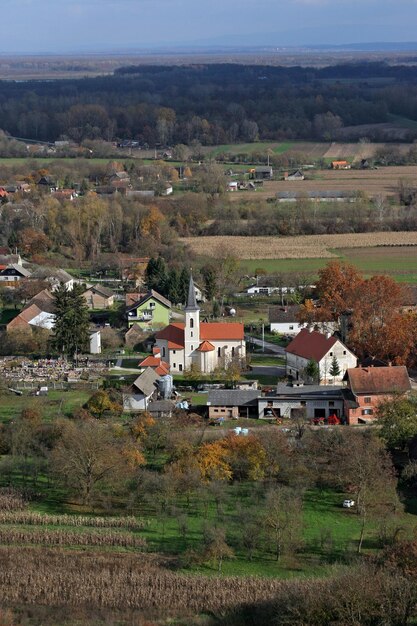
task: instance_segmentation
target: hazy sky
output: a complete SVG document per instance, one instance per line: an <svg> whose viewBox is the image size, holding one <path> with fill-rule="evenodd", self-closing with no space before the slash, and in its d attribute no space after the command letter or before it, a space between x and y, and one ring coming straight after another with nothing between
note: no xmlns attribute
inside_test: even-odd
<svg viewBox="0 0 417 626"><path fill-rule="evenodd" d="M288 45L330 43L335 44L383 41L417 41L417 0L176 0L1 0L3 29L0 44L0 53L35 52L98 51L182 44L247 44Z"/></svg>

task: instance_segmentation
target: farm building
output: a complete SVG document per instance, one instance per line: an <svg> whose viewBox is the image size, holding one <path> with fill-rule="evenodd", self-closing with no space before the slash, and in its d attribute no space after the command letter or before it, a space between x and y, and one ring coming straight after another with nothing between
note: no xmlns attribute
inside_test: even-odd
<svg viewBox="0 0 417 626"><path fill-rule="evenodd" d="M277 202L281 203L286 202L294 202L302 200L309 200L317 202L353 202L357 201L358 195L356 191L348 191L326 190L324 191L317 191L295 192L287 191L281 192L277 192L276 196Z"/></svg>
<svg viewBox="0 0 417 626"><path fill-rule="evenodd" d="M305 178L303 172L299 169L296 170L290 173L288 172L284 172L283 179L286 181L291 181L304 180Z"/></svg>
<svg viewBox="0 0 417 626"><path fill-rule="evenodd" d="M350 169L351 166L350 165L346 160L336 160L331 162L331 169L337 170L344 169Z"/></svg>
<svg viewBox="0 0 417 626"><path fill-rule="evenodd" d="M342 381L347 369L356 367L357 363L357 358L337 337L333 336L329 333L325 334L309 329L302 329L286 348L286 374L296 380L302 379L304 371L310 361L316 362L319 366L320 380L323 384L333 383ZM329 373L334 356L336 358L340 371L338 375L334 377Z"/></svg>
<svg viewBox="0 0 417 626"><path fill-rule="evenodd" d="M326 420L333 415L339 419L343 417L344 409L343 386L328 386L324 387L317 385L291 385L279 383L276 388L275 393L259 398L258 403L258 417L261 419L295 418L299 416L304 416L310 419Z"/></svg>
<svg viewBox="0 0 417 626"><path fill-rule="evenodd" d="M214 390L209 392L207 401L208 411L208 416L210 419L221 418L230 419L232 418L237 419L240 417L253 417L257 416L258 410L258 399L261 395L261 392L257 390L244 390L235 389L231 390Z"/></svg>

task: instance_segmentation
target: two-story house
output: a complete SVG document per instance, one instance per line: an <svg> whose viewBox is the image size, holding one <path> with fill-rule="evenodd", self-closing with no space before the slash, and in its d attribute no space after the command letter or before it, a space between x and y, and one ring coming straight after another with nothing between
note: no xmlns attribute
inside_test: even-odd
<svg viewBox="0 0 417 626"><path fill-rule="evenodd" d="M357 363L357 358L337 337L333 336L329 333L325 334L309 329L302 329L286 348L286 374L296 380L302 379L305 370L310 361L316 362L319 368L319 378L321 384L333 384L341 382L347 369L356 367ZM336 376L332 376L330 372L334 358L336 358L340 373Z"/></svg>
<svg viewBox="0 0 417 626"><path fill-rule="evenodd" d="M144 330L155 330L168 325L170 320L171 310L171 302L154 290L151 290L132 305L127 308L127 316L129 329L133 324L137 324Z"/></svg>
<svg viewBox="0 0 417 626"><path fill-rule="evenodd" d="M353 369L348 369L345 376L348 383L348 388L345 393L345 413L348 424L370 423L375 419L378 405L382 402L390 399L396 394L405 394L411 392L411 385L406 366L388 366L386 367L360 367Z"/></svg>

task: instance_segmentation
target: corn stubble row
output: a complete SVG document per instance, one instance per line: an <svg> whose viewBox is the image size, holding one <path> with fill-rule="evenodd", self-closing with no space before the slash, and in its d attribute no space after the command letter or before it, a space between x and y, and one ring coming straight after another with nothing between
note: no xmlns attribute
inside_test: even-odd
<svg viewBox="0 0 417 626"><path fill-rule="evenodd" d="M112 554L108 555L69 552L57 549L40 551L34 548L0 547L0 592L3 603L8 604L18 602L22 604L69 606L79 607L85 605L118 609L147 609L190 612L222 610L243 603L272 599L286 583L270 579L224 577L214 578L192 575L178 574L163 568L149 555Z"/></svg>
<svg viewBox="0 0 417 626"><path fill-rule="evenodd" d="M15 544L36 545L49 546L47 547L58 546L116 547L142 549L146 548L146 541L141 537L131 533L126 533L106 530L105 532L94 531L82 532L58 529L51 530L42 528L40 529L27 530L23 528L14 528L0 527L0 544L5 545Z"/></svg>
<svg viewBox="0 0 417 626"><path fill-rule="evenodd" d="M11 510L0 510L0 525L5 524L17 524L43 526L63 526L103 528L113 528L131 530L139 530L143 528L144 524L143 520L130 516L112 517L90 516L70 515L64 514L58 515L42 514L30 511L13 509Z"/></svg>

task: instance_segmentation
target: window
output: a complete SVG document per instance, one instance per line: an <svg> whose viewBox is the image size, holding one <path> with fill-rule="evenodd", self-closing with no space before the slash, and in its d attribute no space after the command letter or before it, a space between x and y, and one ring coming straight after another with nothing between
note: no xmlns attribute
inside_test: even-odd
<svg viewBox="0 0 417 626"><path fill-rule="evenodd" d="M191 337L193 337L193 331L191 331L190 334Z"/></svg>
<svg viewBox="0 0 417 626"><path fill-rule="evenodd" d="M219 346L218 350L218 354L217 352L218 357L221 357L221 349Z"/></svg>
<svg viewBox="0 0 417 626"><path fill-rule="evenodd" d="M289 327L289 330L293 330L294 328L293 324L292 326L291 324Z"/></svg>
<svg viewBox="0 0 417 626"><path fill-rule="evenodd" d="M334 407L334 401L329 401L329 407Z"/></svg>
<svg viewBox="0 0 417 626"><path fill-rule="evenodd" d="M191 346L191 350L193 350L194 349L192 344Z"/></svg>
<svg viewBox="0 0 417 626"><path fill-rule="evenodd" d="M306 405L306 401L300 401L300 405L303 407L307 406Z"/></svg>
<svg viewBox="0 0 417 626"><path fill-rule="evenodd" d="M152 309L156 307L154 306L156 306L154 302L150 302L149 304L149 308Z"/></svg>
<svg viewBox="0 0 417 626"><path fill-rule="evenodd" d="M162 349L162 356L165 357L166 355L166 350L164 346Z"/></svg>
<svg viewBox="0 0 417 626"><path fill-rule="evenodd" d="M333 352L331 350L330 355L331 356L333 356Z"/></svg>
<svg viewBox="0 0 417 626"><path fill-rule="evenodd" d="M194 320L192 317L190 320L190 328L194 328Z"/></svg>
<svg viewBox="0 0 417 626"><path fill-rule="evenodd" d="M176 350L171 351L174 353L172 354L176 354Z"/></svg>
<svg viewBox="0 0 417 626"><path fill-rule="evenodd" d="M182 364L179 364L179 370L180 372L183 371L183 367Z"/></svg>
<svg viewBox="0 0 417 626"><path fill-rule="evenodd" d="M346 350L343 350L343 355L346 355L347 354Z"/></svg>
<svg viewBox="0 0 417 626"><path fill-rule="evenodd" d="M236 356L235 355L235 347L232 347L232 357Z"/></svg>
<svg viewBox="0 0 417 626"><path fill-rule="evenodd" d="M362 411L362 415L371 415L373 414L373 410L371 409L363 409Z"/></svg>
<svg viewBox="0 0 417 626"><path fill-rule="evenodd" d="M176 368L176 363L173 363L173 368Z"/></svg>
<svg viewBox="0 0 417 626"><path fill-rule="evenodd" d="M370 404L371 402L371 397L364 397L364 401L366 404Z"/></svg>

